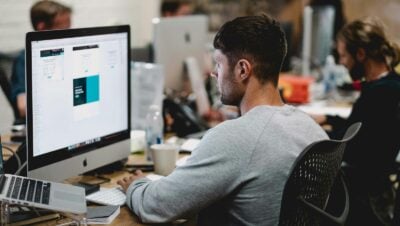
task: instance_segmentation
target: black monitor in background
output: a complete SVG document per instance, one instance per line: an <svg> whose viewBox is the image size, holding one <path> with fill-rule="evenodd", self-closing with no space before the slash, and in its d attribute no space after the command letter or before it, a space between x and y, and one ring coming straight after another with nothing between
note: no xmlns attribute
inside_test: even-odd
<svg viewBox="0 0 400 226"><path fill-rule="evenodd" d="M135 47L130 50L131 61L132 60L134 62L141 62L152 63L154 62L153 49L152 45L151 44L141 47Z"/></svg>
<svg viewBox="0 0 400 226"><path fill-rule="evenodd" d="M69 177L83 173L128 157L130 150L130 42L130 29L128 25L119 26L34 32L27 33L26 38L27 104L27 138L28 176L36 178L54 181L61 181Z"/></svg>

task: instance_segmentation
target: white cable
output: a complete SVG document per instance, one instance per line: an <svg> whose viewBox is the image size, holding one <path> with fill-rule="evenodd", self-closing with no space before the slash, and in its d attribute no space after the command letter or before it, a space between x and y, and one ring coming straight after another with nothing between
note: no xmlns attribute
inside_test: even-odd
<svg viewBox="0 0 400 226"><path fill-rule="evenodd" d="M19 175L23 168L27 165L27 161L25 161L18 169L15 173L15 175Z"/></svg>

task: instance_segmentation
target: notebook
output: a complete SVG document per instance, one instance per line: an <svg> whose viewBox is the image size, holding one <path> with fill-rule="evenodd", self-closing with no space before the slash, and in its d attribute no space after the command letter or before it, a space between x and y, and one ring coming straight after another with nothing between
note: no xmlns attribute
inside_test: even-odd
<svg viewBox="0 0 400 226"><path fill-rule="evenodd" d="M87 223L90 224L110 224L117 217L120 212L120 208L118 204L117 206L104 206L88 207L87 218Z"/></svg>
<svg viewBox="0 0 400 226"><path fill-rule="evenodd" d="M86 208L85 191L83 188L65 184L52 182L43 180L39 180L25 177L8 174L4 174L3 165L3 158L0 154L0 201L18 205L29 206L63 212L78 214L86 213L87 209Z"/></svg>

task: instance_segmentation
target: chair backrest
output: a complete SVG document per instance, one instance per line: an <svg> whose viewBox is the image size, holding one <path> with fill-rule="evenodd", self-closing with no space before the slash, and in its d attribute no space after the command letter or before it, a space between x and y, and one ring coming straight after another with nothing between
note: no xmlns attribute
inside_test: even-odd
<svg viewBox="0 0 400 226"><path fill-rule="evenodd" d="M323 210L325 209L330 192L333 185L339 172L346 143L356 135L362 123L356 123L349 127L343 139L341 140L324 140L313 143L306 147L304 151L299 155L294 163L290 172L289 177L285 185L282 198L279 225L319 225L322 219L321 215L311 209L306 207L300 199L310 203Z"/></svg>

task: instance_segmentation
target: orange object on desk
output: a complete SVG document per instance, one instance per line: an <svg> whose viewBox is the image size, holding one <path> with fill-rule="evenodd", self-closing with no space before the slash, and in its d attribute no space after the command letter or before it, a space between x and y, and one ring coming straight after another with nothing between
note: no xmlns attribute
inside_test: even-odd
<svg viewBox="0 0 400 226"><path fill-rule="evenodd" d="M281 74L279 78L279 82L278 84L279 88L283 90L283 97L286 102L293 103L305 103L309 102L309 88L311 84L314 80L312 77L306 77L298 75L286 74Z"/></svg>

